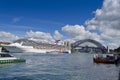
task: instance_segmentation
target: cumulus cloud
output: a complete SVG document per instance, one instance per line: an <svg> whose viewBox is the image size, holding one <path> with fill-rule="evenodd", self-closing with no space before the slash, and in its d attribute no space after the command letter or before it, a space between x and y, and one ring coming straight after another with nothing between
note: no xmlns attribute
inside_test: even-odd
<svg viewBox="0 0 120 80"><path fill-rule="evenodd" d="M71 39L75 41L85 39L92 39L102 42L100 39L100 37L97 33L93 33L88 30L86 30L84 26L80 25L82 26L78 25L67 25L63 27L62 26L62 31L63 31L69 35Z"/></svg>
<svg viewBox="0 0 120 80"><path fill-rule="evenodd" d="M37 31L35 32L31 30L32 31L27 32L26 35L27 38L31 38L36 39L36 40L41 42L45 42L49 43L54 41L53 38L50 33L48 33Z"/></svg>
<svg viewBox="0 0 120 80"><path fill-rule="evenodd" d="M101 33L101 39L106 40L107 40L109 41L108 46L109 44L112 49L114 45L114 49L115 48L119 46L120 46L120 43L115 44L117 43L115 42L119 42L120 38L120 0L104 0L103 5L101 9L97 9L95 12L95 17L90 20L86 21L87 29L90 30L99 30Z"/></svg>
<svg viewBox="0 0 120 80"><path fill-rule="evenodd" d="M74 37L81 35L85 36L83 35L89 32L85 31L85 30L84 26L76 25L67 25L63 27L62 26L62 31L66 32L66 34L67 32L69 36Z"/></svg>
<svg viewBox="0 0 120 80"><path fill-rule="evenodd" d="M19 39L19 37L14 35L14 34L8 32L0 31L0 41L1 41L5 42L3 41L7 42L11 42L15 40Z"/></svg>
<svg viewBox="0 0 120 80"><path fill-rule="evenodd" d="M53 36L55 40L61 40L63 36L64 35L60 34L58 30L55 30L54 35L55 36Z"/></svg>

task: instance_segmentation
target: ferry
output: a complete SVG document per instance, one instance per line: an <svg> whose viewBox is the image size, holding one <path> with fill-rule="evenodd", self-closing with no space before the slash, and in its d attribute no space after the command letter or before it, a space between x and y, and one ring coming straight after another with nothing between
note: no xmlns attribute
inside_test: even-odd
<svg viewBox="0 0 120 80"><path fill-rule="evenodd" d="M102 55L98 54L100 55L94 54L93 60L95 63L99 63L110 64L114 64L118 63L119 58L118 57L118 56L106 54L107 55L100 54Z"/></svg>
<svg viewBox="0 0 120 80"><path fill-rule="evenodd" d="M9 54L5 53L0 53L0 64L11 63L12 63L25 62L27 60L23 59L17 58Z"/></svg>

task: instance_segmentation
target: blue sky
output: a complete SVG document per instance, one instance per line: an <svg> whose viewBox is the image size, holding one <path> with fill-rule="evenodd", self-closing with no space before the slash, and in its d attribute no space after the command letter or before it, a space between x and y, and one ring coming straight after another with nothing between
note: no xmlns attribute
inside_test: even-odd
<svg viewBox="0 0 120 80"><path fill-rule="evenodd" d="M3 31L10 32L17 35L22 35L26 33L26 31L32 30L35 31L49 32L49 33L53 34L55 30L59 30L61 33L61 27L62 27L68 24L73 25L77 24L82 25L84 25L85 21L92 18L94 16L93 12L97 10L95 9L101 8L103 1L104 0L0 0L0 31Z"/></svg>
<svg viewBox="0 0 120 80"><path fill-rule="evenodd" d="M55 40L55 39L59 39L63 41L68 40L72 42L75 41L85 39L93 39L98 41L104 45L109 46L111 47L109 48L116 48L120 46L120 0L0 0L0 41L13 41L20 38L32 38L40 40L38 41L51 42Z"/></svg>

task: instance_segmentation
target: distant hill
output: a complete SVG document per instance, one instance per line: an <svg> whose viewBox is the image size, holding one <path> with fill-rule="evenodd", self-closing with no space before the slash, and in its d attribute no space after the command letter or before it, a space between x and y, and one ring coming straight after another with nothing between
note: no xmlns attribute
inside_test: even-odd
<svg viewBox="0 0 120 80"><path fill-rule="evenodd" d="M7 45L11 43L9 42L0 42L0 46L2 44L6 44Z"/></svg>
<svg viewBox="0 0 120 80"><path fill-rule="evenodd" d="M9 42L0 42L0 46L2 47L2 52L9 52L3 47L1 46L4 45L9 45L11 43Z"/></svg>

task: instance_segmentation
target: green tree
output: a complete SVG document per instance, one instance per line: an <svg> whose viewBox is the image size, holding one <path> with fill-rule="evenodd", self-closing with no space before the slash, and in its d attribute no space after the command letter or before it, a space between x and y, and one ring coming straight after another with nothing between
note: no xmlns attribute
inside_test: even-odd
<svg viewBox="0 0 120 80"><path fill-rule="evenodd" d="M114 49L114 52L120 52L120 47L116 48L118 49Z"/></svg>

